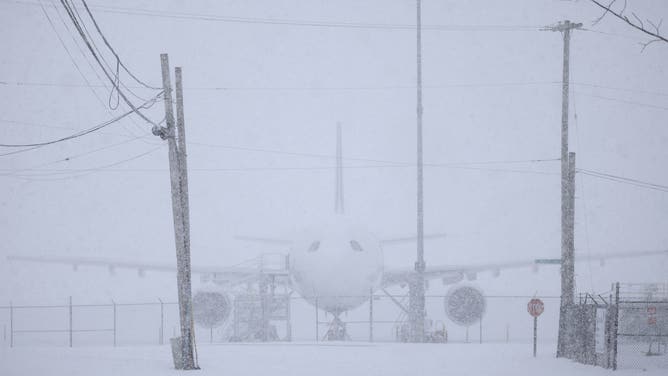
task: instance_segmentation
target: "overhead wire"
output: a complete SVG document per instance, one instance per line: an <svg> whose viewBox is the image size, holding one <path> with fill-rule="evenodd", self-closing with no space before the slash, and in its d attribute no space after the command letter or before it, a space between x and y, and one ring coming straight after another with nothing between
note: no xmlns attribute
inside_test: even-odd
<svg viewBox="0 0 668 376"><path fill-rule="evenodd" d="M623 184L626 184L642 188L664 192L668 192L668 185L662 185L644 181L624 177L602 172L591 170L579 168L575 170L579 173L600 179L607 180Z"/></svg>
<svg viewBox="0 0 668 376"><path fill-rule="evenodd" d="M95 27L102 39L105 44L116 58L118 63L125 71L131 77L138 83L145 87L145 88L157 90L161 90L163 88L152 86L147 84L141 80L134 74L129 69L123 62L120 58L118 54L108 41L106 37L101 30L95 18L90 10L86 1L85 0L81 0L87 12Z"/></svg>
<svg viewBox="0 0 668 376"><path fill-rule="evenodd" d="M376 86L370 85L368 86L291 86L280 87L258 86L251 87L231 86L185 86L183 90L204 91L300 91L358 91L403 90L411 90L415 89L415 85L380 85ZM424 85L422 89L476 88L525 86L558 85L562 83L558 81L525 81L523 82L516 82L456 83L446 84ZM32 87L66 87L75 88L96 87L109 88L109 85L65 83L27 81L0 81L0 85L7 86ZM620 91L644 94L656 96L668 96L668 92L651 91L633 88L620 87L584 82L571 82L570 85L575 86L579 86L616 91ZM129 88L141 88L141 86L134 86L128 85ZM631 104L648 105L644 103L633 103ZM609 98L613 101L617 98ZM586 93L580 93L586 95Z"/></svg>
<svg viewBox="0 0 668 376"><path fill-rule="evenodd" d="M91 5L90 7L100 12L107 13L187 20L205 21L229 23L275 25L308 27L354 29L383 30L415 30L416 25L412 24L351 22L343 21L306 20L292 19L269 18L228 16L167 11L151 9L100 5ZM538 25L510 25L488 24L433 24L421 26L423 30L444 31L463 31L467 32L476 31L506 31L510 32L527 31L537 31L542 27ZM35 5L33 1L3 0L1 1L27 5Z"/></svg>
<svg viewBox="0 0 668 376"><path fill-rule="evenodd" d="M73 179L104 171L110 168L135 160L152 153L164 147L164 145L160 145L149 150L125 159L108 164L85 169L77 170L77 173L70 176L55 178L44 178L31 174L23 175L19 174L1 175L0 176L14 178L29 181L52 181Z"/></svg>
<svg viewBox="0 0 668 376"><path fill-rule="evenodd" d="M109 90L109 86L104 84L104 81L89 59L87 55L80 46L76 36L72 32L61 14L59 9L53 1L51 0L51 5L67 33L71 38L75 46L81 55L101 84L102 85L92 85L83 73L80 71L82 77L89 87L102 87ZM73 63L76 65L76 62L67 49L65 44L54 25L52 24L46 11L43 6L42 1L40 0L40 4L47 18L50 22L53 30L70 56ZM113 115L105 103L100 99L95 90L91 89L100 103L107 111L109 115ZM134 118L130 117L128 118L140 131L144 131L146 129L141 128L134 119ZM124 125L123 128L134 137L138 136Z"/></svg>
<svg viewBox="0 0 668 376"><path fill-rule="evenodd" d="M33 148L45 146L78 138L97 131L117 122L118 121L135 112L133 109L122 114L94 126L75 133L70 135L52 140L42 142L18 144L10 144L0 143L0 147L19 148ZM150 100L139 106L139 108L146 109L153 105L162 95L162 93L160 93Z"/></svg>
<svg viewBox="0 0 668 376"><path fill-rule="evenodd" d="M45 8L41 0L39 2L39 4L41 9L54 33L59 41L64 50L65 50L71 61L82 78L86 83L86 87L90 88L96 99L105 107L104 103L97 93L93 88L90 82L81 69L71 53L68 48L66 44L58 32L51 18Z"/></svg>
<svg viewBox="0 0 668 376"><path fill-rule="evenodd" d="M105 58L105 54L99 49L92 34L88 30L86 23L79 12L77 7L70 3L70 0L61 0L61 3L69 4L68 5L73 12L72 14L76 17L77 22L85 33L90 43L93 47L106 67L105 73L114 71L114 69L107 59ZM126 86L124 82L120 81L120 57L116 56L116 71L114 75L114 82L112 82L112 89L109 97L114 93L114 90L119 90L122 86L126 91L139 100L143 101L147 100L140 96Z"/></svg>
<svg viewBox="0 0 668 376"><path fill-rule="evenodd" d="M82 27L82 26L78 21L76 16L66 0L60 0L67 13L82 39L88 48L95 60L103 71L105 75L118 92L121 97L124 101L133 111L135 113L147 122L157 128L157 124L141 112L127 97L114 81L110 74L105 68L103 63L88 39L85 32Z"/></svg>
<svg viewBox="0 0 668 376"><path fill-rule="evenodd" d="M336 169L338 166L308 166L304 167L251 167L229 168L189 168L189 171L196 172L226 172L279 171L306 171L329 170ZM425 167L457 169L494 172L517 173L555 176L560 174L556 172L551 172L528 170L477 167L440 164L425 164ZM29 176L43 176L69 174L76 172L86 171L89 169L66 169L32 170L37 173ZM344 169L370 169L393 168L415 168L411 165L399 165L393 164L391 165L367 165L343 166ZM106 170L110 172L157 172L166 171L166 169L121 169L117 170Z"/></svg>

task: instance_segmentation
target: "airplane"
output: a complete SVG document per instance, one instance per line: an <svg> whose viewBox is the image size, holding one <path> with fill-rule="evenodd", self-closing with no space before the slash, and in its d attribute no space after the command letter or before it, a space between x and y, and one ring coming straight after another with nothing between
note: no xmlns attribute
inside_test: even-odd
<svg viewBox="0 0 668 376"><path fill-rule="evenodd" d="M417 239L413 236L379 239L364 226L345 214L344 206L341 126L337 125L335 211L320 223L303 230L292 239L282 239L246 236L236 237L240 240L271 244L287 248L284 253L263 255L246 263L230 267L192 267L192 273L200 275L205 287L194 294L194 310L212 311L220 310L219 321L228 319L230 308L228 296L236 287L256 284L261 294L270 285L272 293L278 284L296 292L309 303L331 314L333 319L328 332L328 339L341 340L347 338L345 324L340 318L341 314L359 307L375 292L382 291L391 286L407 286L415 272L413 267L389 268L384 264L383 247L413 242ZM560 264L560 259L536 259L505 262L464 265L428 265L423 274L425 281L440 279L444 285L456 285L465 280L474 281L480 272L491 271L493 276L498 277L501 270L530 267L536 272L540 264ZM100 258L40 256L9 256L8 260L48 263L62 263L72 265L75 270L82 265L108 267L111 274L118 268L136 269L141 277L147 270L160 271L175 271L175 265L144 264ZM576 258L603 262L607 259L661 255L668 255L668 250L640 252L626 252L589 255L585 258ZM428 234L425 239L441 238L445 234ZM464 285L450 290L456 294L458 288L470 290L470 286ZM406 312L400 302L393 299L396 304Z"/></svg>

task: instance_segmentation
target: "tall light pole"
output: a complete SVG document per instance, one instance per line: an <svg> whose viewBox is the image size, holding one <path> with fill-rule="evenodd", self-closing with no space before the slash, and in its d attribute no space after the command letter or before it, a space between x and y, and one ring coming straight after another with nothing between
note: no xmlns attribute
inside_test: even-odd
<svg viewBox="0 0 668 376"><path fill-rule="evenodd" d="M417 33L416 37L417 53L417 106L416 110L417 116L417 260L415 264L415 273L409 285L409 314L410 336L411 342L424 342L424 337L425 302L424 273L425 269L424 252L424 212L423 189L423 157L422 124L423 111L422 100L422 55L421 24L421 0L416 0L417 16Z"/></svg>

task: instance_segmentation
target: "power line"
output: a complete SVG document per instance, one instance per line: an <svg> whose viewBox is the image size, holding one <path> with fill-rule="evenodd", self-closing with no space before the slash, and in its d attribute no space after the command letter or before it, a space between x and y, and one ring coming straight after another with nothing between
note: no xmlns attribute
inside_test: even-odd
<svg viewBox="0 0 668 376"><path fill-rule="evenodd" d="M215 144L196 142L188 142L189 145L234 150L258 152L268 153L310 157L332 159L336 159L336 155L313 153L297 152L263 148L238 146ZM512 160L481 161L477 162L462 162L440 163L432 163L431 166L448 166L471 165L502 164L535 163L559 161L559 158L551 158L549 159L534 159ZM344 160L353 161L367 162L388 164L406 166L414 166L414 163L401 162L377 159L348 157L343 157Z"/></svg>
<svg viewBox="0 0 668 376"><path fill-rule="evenodd" d="M116 58L120 66L123 67L126 72L137 82L143 86L147 88L157 90L161 90L161 88L148 85L134 75L127 67L120 58L119 56L110 44L105 36L102 32L97 22L91 12L85 0L81 0L86 10L96 29L102 38L105 44L113 54Z"/></svg>
<svg viewBox="0 0 668 376"><path fill-rule="evenodd" d="M248 172L279 171L316 171L320 170L324 171L336 169L336 166L307 166L305 167L251 167L229 168L189 168L189 171L202 172ZM441 164L425 164L425 167L457 169L492 172L517 173L555 176L559 174L557 173L542 171L478 167ZM88 167L81 169L57 169L39 170L37 169L31 170L39 173L22 176L40 176L59 175L89 171ZM410 165L369 165L343 166L344 169L371 169L394 168L413 168L416 166ZM164 169L144 168L146 169L127 169L105 170L111 172L162 172L168 169Z"/></svg>
<svg viewBox="0 0 668 376"><path fill-rule="evenodd" d="M229 86L196 86L184 87L184 90L211 91L347 91L406 90L415 90L415 85L371 85L367 86L288 86L280 87L258 86L253 87ZM528 81L524 82L500 82L496 83L492 82L480 83L459 83L428 85L424 85L422 89L476 88L479 87L483 88L492 87L504 87L541 86L560 85L562 82L554 81ZM107 85L103 84L87 84L27 81L0 81L0 85L5 86L30 87L52 87L75 88L85 88L90 87L111 88ZM571 82L570 84L574 86L581 86L616 91L620 91L644 94L658 96L668 96L668 92L649 91L635 88L629 88L583 82ZM141 86L134 86L128 85L127 88L141 88Z"/></svg>
<svg viewBox="0 0 668 376"><path fill-rule="evenodd" d="M123 141L116 143L111 144L84 152L78 154L70 155L66 157L32 166L30 167L18 169L9 174L3 174L6 175L13 175L20 172L30 171L34 171L42 167L53 165L59 163L68 162L72 160L108 149L129 143L148 136L147 134L143 136L134 137Z"/></svg>
<svg viewBox="0 0 668 376"><path fill-rule="evenodd" d="M39 4L44 14L54 33L57 37L61 45L66 52L79 74L86 83L86 87L90 88L90 89L98 101L107 111L110 115L114 115L107 109L107 105L102 100L94 89L95 85L92 85L79 66L67 47L57 30L51 18L44 7L41 0ZM54 3L52 4L57 15L65 29L72 39L76 47L83 57L86 62L101 83L103 81L95 69L78 43L75 37L72 33ZM127 131L134 136L136 135L124 126ZM140 126L131 118L130 118L137 127ZM107 86L103 86L102 87L107 88Z"/></svg>
<svg viewBox="0 0 668 376"><path fill-rule="evenodd" d="M100 66L103 70L106 76L109 77L110 73L114 71L114 69L97 46L83 19L79 13L78 8L72 4L70 4L70 0L60 0L74 25L82 38L89 48L91 45L97 54L98 55L93 54L95 59L99 58L106 67ZM138 95L128 87L120 79L120 68L121 62L120 58L116 56L115 72L112 83L112 87L110 92L109 105L110 109L115 109L111 104L111 100L115 91L117 94L117 99L121 92L116 90L120 85L133 96L142 101L147 100ZM81 33L81 29L85 34L86 38L85 39ZM57 6L55 11L58 11Z"/></svg>
<svg viewBox="0 0 668 376"><path fill-rule="evenodd" d="M147 122L157 128L157 124L142 113L139 110L127 97L120 89L119 86L111 76L111 74L105 69L104 65L95 50L95 49L87 37L86 33L83 28L82 24L80 24L75 13L75 12L66 0L59 0L65 9L70 19L79 33L79 34L103 72L117 92L127 105L139 116Z"/></svg>
<svg viewBox="0 0 668 376"><path fill-rule="evenodd" d="M131 110L97 125L65 137L43 142L36 143L16 144L0 144L0 147L36 148L74 139L95 132L120 120L136 111ZM144 109L148 108L157 101L157 100L162 94L162 92L150 100L138 107Z"/></svg>
<svg viewBox="0 0 668 376"><path fill-rule="evenodd" d="M577 169L577 172L586 175L594 177L619 183L626 184L642 188L650 189L664 192L668 192L668 186L648 182L624 177L592 170L582 169Z"/></svg>
<svg viewBox="0 0 668 376"><path fill-rule="evenodd" d="M132 161L154 152L161 148L162 148L163 144L147 151L119 161L104 165L86 169L77 170L78 174L75 174L71 176L56 178L41 178L35 179L36 175L32 174L23 175L15 174L0 175L7 177L30 181L47 181L66 180L76 178L78 178L95 173L100 172L127 162Z"/></svg>
<svg viewBox="0 0 668 376"><path fill-rule="evenodd" d="M657 105L644 103L633 101L631 101L615 98L586 93L578 92L579 96L580 95L611 101L627 104L639 106L652 108L664 110L668 110L668 107L659 106Z"/></svg>
<svg viewBox="0 0 668 376"><path fill-rule="evenodd" d="M90 7L104 13L132 15L151 17L175 19L244 24L253 24L329 28L352 29L383 30L403 30L412 31L416 30L416 25L408 24L373 23L334 21L287 19L242 17L166 11L152 9L95 5ZM491 31L495 32L504 31L512 32L523 31L536 31L541 27L537 25L510 25L488 24L433 24L421 26L423 30L438 31ZM35 5L35 2L11 0L3 0L1 1L25 5Z"/></svg>
<svg viewBox="0 0 668 376"><path fill-rule="evenodd" d="M0 123L15 124L13 125L24 126L37 127L51 129L74 130L78 130L78 128L58 125L54 125L42 123L31 122L9 119L4 118L0 118ZM145 135L150 134L150 132L145 132L144 135L139 136L105 131L99 133L102 134L114 136L127 138L142 137ZM112 115L114 114L110 113Z"/></svg>

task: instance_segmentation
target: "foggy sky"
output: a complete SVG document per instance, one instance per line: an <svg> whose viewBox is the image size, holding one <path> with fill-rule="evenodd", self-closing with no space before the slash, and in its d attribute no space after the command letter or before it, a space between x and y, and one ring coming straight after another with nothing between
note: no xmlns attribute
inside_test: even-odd
<svg viewBox="0 0 668 376"><path fill-rule="evenodd" d="M92 8L100 26L125 63L142 79L160 85L159 53L169 53L172 66L183 66L190 191L193 265L229 265L273 249L235 241L234 235L283 236L334 210L334 159L271 152L335 155L335 123L343 124L344 157L408 163L415 161L415 30L366 29L184 20L102 12ZM568 18L594 31L574 31L571 46L571 150L576 152L579 167L667 185L667 44L654 43L641 53L639 43L648 39L609 16L596 26L590 24L601 12L587 1L423 1L424 25L469 25L423 32L425 163L489 162L559 158L560 143L562 34L536 29ZM57 300L72 293L84 300L101 297L134 298L174 294L173 277L137 279L132 272L113 278L103 269L74 274L68 267L9 264L4 258L9 254L102 257L149 262L175 262L166 144L150 134L150 126L135 116L89 136L32 151L0 158L0 258L0 302ZM559 257L559 161L546 162L467 165L481 169L425 167L425 231L450 233L447 239L426 242L425 257L428 265ZM0 4L0 104L0 139L7 143L35 142L65 136L113 117L86 87L16 86L15 82L85 84L38 6L5 0ZM666 249L668 243L667 193L577 176L576 245L577 254ZM414 1L169 1L110 1L103 5L233 17L375 24L411 24L415 23ZM388 163L345 160L344 177L346 212L382 238L415 234L415 168L387 167ZM665 281L666 257L648 260L610 262L606 268L584 263L576 264L578 290L602 290L615 281ZM507 272L500 279L479 281L488 290L558 292L557 271L541 273ZM45 8L81 70L93 85L100 83L48 1ZM387 267L413 265L414 246L385 248ZM668 4L657 1L630 1L635 11L655 20L668 15ZM61 169L93 169L133 157L161 145L160 149L143 157L82 176ZM161 102L146 112L157 122L165 115ZM146 137L86 155L74 156L142 135ZM94 90L106 104L109 90L97 86ZM10 123L6 120L47 125L40 126ZM509 32L489 25L511 26ZM70 161L43 165L69 157ZM123 81L135 86L126 74Z"/></svg>

